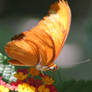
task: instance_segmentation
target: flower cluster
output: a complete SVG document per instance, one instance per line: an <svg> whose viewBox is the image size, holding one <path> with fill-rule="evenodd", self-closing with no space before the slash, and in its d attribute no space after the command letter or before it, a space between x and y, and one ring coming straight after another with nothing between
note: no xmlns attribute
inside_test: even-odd
<svg viewBox="0 0 92 92"><path fill-rule="evenodd" d="M3 81L1 77L0 78L0 92L9 92L9 90L13 90L19 92L57 92L57 90L53 84L54 84L54 79L51 77L42 73L34 68L26 69L27 68L23 69L17 69L17 72L13 75L17 78L16 82L14 81L13 81L10 83L9 84Z"/></svg>
<svg viewBox="0 0 92 92"><path fill-rule="evenodd" d="M2 80L2 77L0 77L0 92L9 92L9 90L15 90L16 92L17 86L16 85L12 85L7 83Z"/></svg>

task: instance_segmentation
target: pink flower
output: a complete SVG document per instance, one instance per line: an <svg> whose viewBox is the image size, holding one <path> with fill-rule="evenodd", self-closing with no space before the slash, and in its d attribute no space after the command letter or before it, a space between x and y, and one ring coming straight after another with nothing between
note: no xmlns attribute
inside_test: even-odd
<svg viewBox="0 0 92 92"><path fill-rule="evenodd" d="M16 87L17 89L17 86L13 86L9 84L5 84L7 85L5 87L9 88L11 90L15 90Z"/></svg>
<svg viewBox="0 0 92 92"><path fill-rule="evenodd" d="M2 77L0 77L0 85L1 85L9 89L9 90L13 90L17 89L17 86L15 82L11 82L10 84L7 83L2 80ZM11 86L11 84L12 84L12 85Z"/></svg>
<svg viewBox="0 0 92 92"><path fill-rule="evenodd" d="M5 87L10 88L11 85L10 84L6 84Z"/></svg>
<svg viewBox="0 0 92 92"><path fill-rule="evenodd" d="M5 84L7 83L2 80L0 80L0 85L4 85L2 86L7 85Z"/></svg>
<svg viewBox="0 0 92 92"><path fill-rule="evenodd" d="M18 87L18 85L23 83L25 81L19 80L18 79L15 83L14 81L10 83L11 87L9 89L17 91Z"/></svg>

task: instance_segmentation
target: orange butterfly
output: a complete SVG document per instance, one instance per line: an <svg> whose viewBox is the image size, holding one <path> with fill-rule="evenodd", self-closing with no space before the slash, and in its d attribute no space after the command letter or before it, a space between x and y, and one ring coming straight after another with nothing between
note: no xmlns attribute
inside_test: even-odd
<svg viewBox="0 0 92 92"><path fill-rule="evenodd" d="M42 19L38 24L38 25L30 30L27 31L22 33L18 36L14 37L12 41L8 42L5 47L5 50L9 57L13 58L13 60L9 60L9 64L10 63L14 65L25 66L33 66L41 70L47 70L52 68L56 66L54 63L54 62L62 48L68 35L71 21L71 11L69 7L68 3L63 0L62 1L56 2L55 3L51 5L51 7L49 11L49 14Z"/></svg>

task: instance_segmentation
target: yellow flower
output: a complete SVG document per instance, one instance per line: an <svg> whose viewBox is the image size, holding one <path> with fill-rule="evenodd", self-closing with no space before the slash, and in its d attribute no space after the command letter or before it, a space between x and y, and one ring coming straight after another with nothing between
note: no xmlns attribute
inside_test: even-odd
<svg viewBox="0 0 92 92"><path fill-rule="evenodd" d="M45 88L45 85L41 85L40 87L39 85L38 92L50 92L50 89L49 88Z"/></svg>
<svg viewBox="0 0 92 92"><path fill-rule="evenodd" d="M40 70L39 72L36 68L30 68L29 70L29 74L31 74L33 76L38 76L40 74Z"/></svg>
<svg viewBox="0 0 92 92"><path fill-rule="evenodd" d="M25 80L23 79L27 78L28 75L23 73L24 72L21 72L14 74L15 77L20 80Z"/></svg>
<svg viewBox="0 0 92 92"><path fill-rule="evenodd" d="M54 83L54 82L53 78L50 77L46 75L47 76L42 77L43 82L48 85L50 85Z"/></svg>
<svg viewBox="0 0 92 92"><path fill-rule="evenodd" d="M9 92L9 89L5 87L2 85L0 85L0 92Z"/></svg>
<svg viewBox="0 0 92 92"><path fill-rule="evenodd" d="M31 86L25 83L18 85L18 92L36 92L36 88L33 86Z"/></svg>

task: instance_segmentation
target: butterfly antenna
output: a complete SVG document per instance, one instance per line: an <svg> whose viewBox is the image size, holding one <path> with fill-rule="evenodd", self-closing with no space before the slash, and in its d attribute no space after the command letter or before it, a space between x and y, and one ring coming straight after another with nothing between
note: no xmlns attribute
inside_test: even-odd
<svg viewBox="0 0 92 92"><path fill-rule="evenodd" d="M80 64L88 63L92 60L90 59L85 59L87 60L77 63L77 65Z"/></svg>

